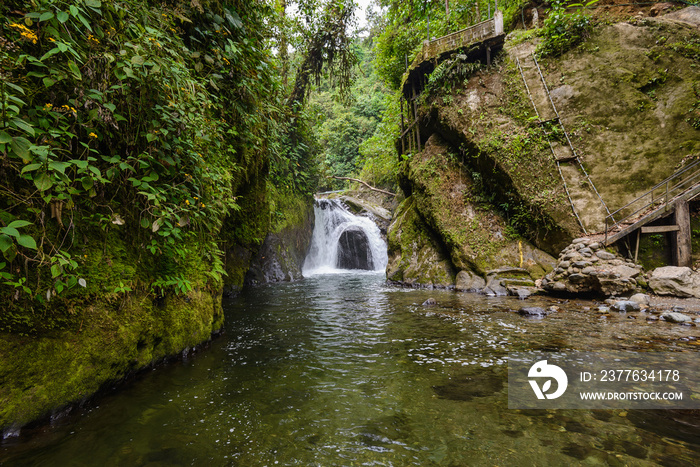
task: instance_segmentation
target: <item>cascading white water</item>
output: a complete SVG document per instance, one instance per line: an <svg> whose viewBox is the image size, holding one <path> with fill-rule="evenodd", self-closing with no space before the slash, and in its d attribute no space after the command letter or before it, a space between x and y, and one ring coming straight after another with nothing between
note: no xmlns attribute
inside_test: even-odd
<svg viewBox="0 0 700 467"><path fill-rule="evenodd" d="M304 276L345 271L349 269L357 269L375 271L385 271L388 260L386 243L381 236L380 231L376 224L368 218L354 215L347 210L339 200L317 199L314 207L315 223L310 249L305 260L302 271Z"/></svg>

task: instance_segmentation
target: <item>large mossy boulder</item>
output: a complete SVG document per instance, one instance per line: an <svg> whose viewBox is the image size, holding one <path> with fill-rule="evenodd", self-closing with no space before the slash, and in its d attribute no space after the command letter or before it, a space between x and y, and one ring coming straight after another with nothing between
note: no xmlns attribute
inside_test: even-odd
<svg viewBox="0 0 700 467"><path fill-rule="evenodd" d="M416 210L414 197L409 197L401 203L394 215L393 221L388 231L388 252L389 260L387 268L387 279L391 282L409 286L442 287L450 287L454 285L456 273L449 258L444 246L420 217Z"/></svg>
<svg viewBox="0 0 700 467"><path fill-rule="evenodd" d="M554 268L555 260L550 255L534 247L526 240L518 235L493 205L488 202L484 193L474 181L471 174L458 163L449 146L439 135L433 134L427 142L424 151L413 156L408 162L407 171L417 212L444 247L454 268L473 272L485 278L489 271L501 268L515 267L526 269L532 279L539 279Z"/></svg>

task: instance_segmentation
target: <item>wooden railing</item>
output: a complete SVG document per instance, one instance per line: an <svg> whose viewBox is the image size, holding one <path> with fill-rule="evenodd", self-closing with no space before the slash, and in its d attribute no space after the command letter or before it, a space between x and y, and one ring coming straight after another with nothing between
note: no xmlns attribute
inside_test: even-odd
<svg viewBox="0 0 700 467"><path fill-rule="evenodd" d="M629 203L606 216L605 223L605 241L608 242L608 232L615 227L628 222L633 218L640 217L655 211L666 208L679 197L691 192L694 188L700 184L700 159L676 172ZM625 215L616 220L617 215Z"/></svg>
<svg viewBox="0 0 700 467"><path fill-rule="evenodd" d="M430 41L424 41L421 51L417 54L412 63L411 68L416 66L423 62L439 56L443 53L473 44L499 35L504 33L503 26L503 16L501 10L496 10L494 16L489 19L455 32Z"/></svg>

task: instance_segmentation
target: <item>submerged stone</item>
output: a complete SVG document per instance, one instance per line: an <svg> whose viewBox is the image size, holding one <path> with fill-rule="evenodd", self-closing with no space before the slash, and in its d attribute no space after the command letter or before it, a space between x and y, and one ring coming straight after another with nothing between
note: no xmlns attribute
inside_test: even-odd
<svg viewBox="0 0 700 467"><path fill-rule="evenodd" d="M548 314L543 308L537 307L524 307L517 311L519 314L526 317L544 317Z"/></svg>

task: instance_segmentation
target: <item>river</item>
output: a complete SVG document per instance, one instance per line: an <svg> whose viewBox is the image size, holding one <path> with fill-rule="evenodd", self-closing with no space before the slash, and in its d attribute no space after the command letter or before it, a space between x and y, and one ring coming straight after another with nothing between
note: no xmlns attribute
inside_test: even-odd
<svg viewBox="0 0 700 467"><path fill-rule="evenodd" d="M226 332L205 349L178 363L159 366L88 405L48 424L4 440L0 454L2 465L198 466L221 465L243 466L288 465L317 466L384 465L388 466L557 465L696 465L700 454L698 415L686 412L605 410L512 410L507 407L507 361L508 351L586 349L695 351L698 342L686 327L614 314L604 317L585 309L587 302L559 302L562 311L541 319L525 319L512 311L524 303L513 298L488 298L475 294L395 288L385 285L384 274L374 272L314 275L299 282L250 288L239 297L225 301ZM527 304L549 306L557 301L536 297ZM421 306L429 296L437 300L438 306Z"/></svg>

